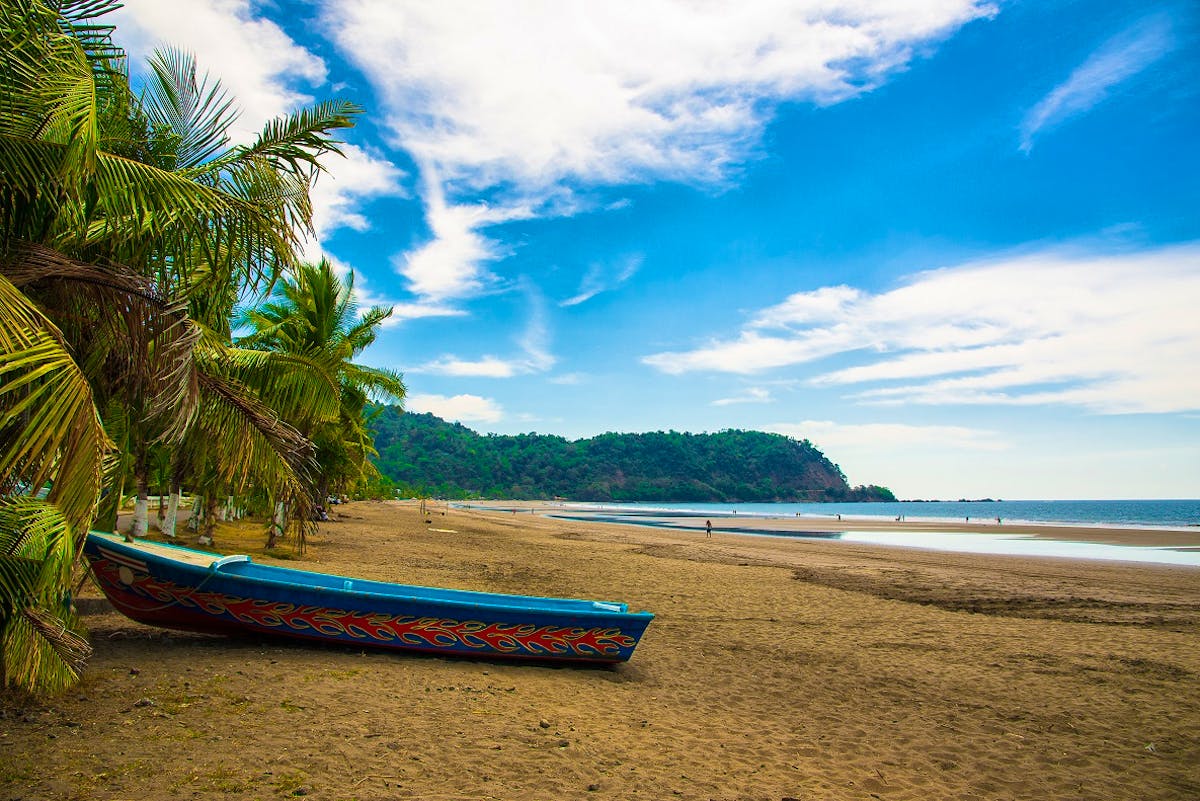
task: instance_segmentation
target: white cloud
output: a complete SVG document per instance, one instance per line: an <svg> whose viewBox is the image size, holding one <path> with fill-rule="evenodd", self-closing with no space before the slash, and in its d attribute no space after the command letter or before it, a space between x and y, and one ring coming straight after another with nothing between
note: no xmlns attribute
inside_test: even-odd
<svg viewBox="0 0 1200 801"><path fill-rule="evenodd" d="M318 177L311 192L315 230L319 239L324 239L338 229L346 227L359 232L370 230L370 220L360 211L359 206L363 200L386 196L399 197L407 194L402 184L405 173L388 160L361 147L347 143L340 146L345 158L329 157L323 161L326 171Z"/></svg>
<svg viewBox="0 0 1200 801"><path fill-rule="evenodd" d="M810 380L817 385L863 387L853 398L862 402L902 404L1070 404L1102 413L1175 412L1200 409L1200 372L1189 368L1200 359L1200 245L1194 244L1109 256L1050 251L916 274L904 286L877 294L836 286L797 294L753 317L737 336L688 351L650 355L643 362L674 375L696 370L748 373L809 363L840 354L851 354L858 364L818 373Z"/></svg>
<svg viewBox="0 0 1200 801"><path fill-rule="evenodd" d="M745 330L736 339L724 341L714 340L707 345L691 351L659 353L643 358L643 362L669 374L681 374L694 371L703 370L749 374L768 369L811 361L857 347L848 336L840 336L835 332L814 332L809 337L779 336L765 336L758 331Z"/></svg>
<svg viewBox="0 0 1200 801"><path fill-rule="evenodd" d="M566 178L607 185L658 176L700 182L717 181L752 152L775 103L798 99L832 103L868 90L912 59L914 46L945 35L970 20L993 13L991 5L970 0L938 0L922 3L799 3L783 0L736 4L651 0L647 2L518 2L473 5L469 14L454 4L398 3L391 0L326 0L323 20L342 50L373 82L386 108L390 125L401 144L440 169L452 185L480 188L505 184L535 195Z"/></svg>
<svg viewBox="0 0 1200 801"><path fill-rule="evenodd" d="M177 46L196 54L199 68L218 78L244 111L235 131L238 143L251 141L266 121L312 101L312 97L296 86L316 87L326 82L327 70L323 61L290 38L277 24L258 15L251 0L123 0L123 8L109 17L117 27L117 42L129 52L135 69L141 69L153 49L165 45Z"/></svg>
<svg viewBox="0 0 1200 801"><path fill-rule="evenodd" d="M825 452L839 454L854 449L882 450L907 449L926 446L938 449L991 451L1006 450L1010 446L996 432L960 426L932 425L916 425L891 423L843 424L832 421L806 420L798 423L779 423L766 426L765 430L799 439L808 439Z"/></svg>
<svg viewBox="0 0 1200 801"><path fill-rule="evenodd" d="M1167 53L1174 46L1170 19L1163 13L1145 18L1104 43L1061 84L1055 87L1032 108L1021 123L1021 151L1028 152L1032 149L1034 137L1044 129L1086 112L1105 99L1113 88L1136 75Z"/></svg>
<svg viewBox="0 0 1200 801"><path fill-rule="evenodd" d="M422 373L430 373L458 377L510 378L518 373L517 363L488 355L473 361L461 359L455 356L448 355L412 369L409 372Z"/></svg>
<svg viewBox="0 0 1200 801"><path fill-rule="evenodd" d="M588 374L580 372L571 372L552 377L546 380L553 384L567 386L578 386L590 380Z"/></svg>
<svg viewBox="0 0 1200 801"><path fill-rule="evenodd" d="M550 370L557 363L557 359L550 351L550 332L545 319L544 298L531 281L523 278L519 283L529 305L529 313L525 330L515 339L523 354L506 360L490 354L474 360L461 358L454 355L445 355L434 361L412 368L409 372L430 373L458 377L476 377L505 378Z"/></svg>
<svg viewBox="0 0 1200 801"><path fill-rule="evenodd" d="M724 406L749 403L770 403L775 401L769 390L759 387L749 387L741 395L720 399L712 401L711 405L716 406Z"/></svg>
<svg viewBox="0 0 1200 801"><path fill-rule="evenodd" d="M407 280L409 291L429 302L446 301L477 294L491 278L482 265L504 254L501 245L478 232L486 226L531 216L529 209L521 206L491 207L486 204L455 204L447 202L443 187L433 166L423 165L422 171L427 223L434 237L416 250L393 258L394 268Z"/></svg>
<svg viewBox="0 0 1200 801"><path fill-rule="evenodd" d="M635 275L645 259L642 254L625 255L612 264L604 264L597 262L590 265L582 280L577 294L563 301L559 305L565 307L578 305L589 300L599 294L619 287Z"/></svg>
<svg viewBox="0 0 1200 801"><path fill-rule="evenodd" d="M581 207L573 188L664 179L704 185L724 184L755 152L776 105L786 101L837 102L872 89L913 60L915 47L941 38L971 20L996 13L985 0L928 0L922 3L796 3L791 0L722 4L677 0L637 2L514 2L473 5L467 14L460 5L383 0L324 0L321 13L324 30L372 83L396 143L414 155L422 169L431 241L394 262L415 293L433 301L476 295L493 280L484 265L506 254L483 231L496 223L524 217L573 214ZM565 305L581 303L614 284L591 277ZM463 196L485 190L494 198L492 207L464 203Z"/></svg>
<svg viewBox="0 0 1200 801"><path fill-rule="evenodd" d="M466 423L473 422L496 423L504 418L503 408L492 399L470 394L461 394L450 397L434 394L409 394L405 400L405 407L408 411L434 414L442 419Z"/></svg>
<svg viewBox="0 0 1200 801"><path fill-rule="evenodd" d="M545 312L545 300L540 291L532 281L523 277L520 284L529 305L529 314L525 330L518 339L518 343L525 353L524 365L527 372L543 372L552 368L558 362L550 348L551 335Z"/></svg>
<svg viewBox="0 0 1200 801"><path fill-rule="evenodd" d="M408 320L436 317L452 317L465 316L466 312L459 308L445 304L420 302L414 303L403 302L391 303L380 300L375 305L392 305L394 314L383 323L384 327L391 327Z"/></svg>

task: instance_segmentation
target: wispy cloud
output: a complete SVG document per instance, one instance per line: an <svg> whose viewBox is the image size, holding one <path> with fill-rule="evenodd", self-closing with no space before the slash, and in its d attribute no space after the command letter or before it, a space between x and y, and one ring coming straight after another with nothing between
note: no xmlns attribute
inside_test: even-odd
<svg viewBox="0 0 1200 801"><path fill-rule="evenodd" d="M749 387L742 394L712 401L711 405L716 406L725 406L738 404L757 403L770 403L774 401L769 390L761 387Z"/></svg>
<svg viewBox="0 0 1200 801"><path fill-rule="evenodd" d="M394 267L407 281L409 291L425 300L435 302L458 299L478 293L490 278L484 265L504 252L502 245L481 234L480 230L490 225L528 216L528 210L521 208L496 208L483 204L455 204L447 202L443 186L433 166L425 165L422 169L423 198L426 206L426 220L433 235L432 239L413 251L393 258Z"/></svg>
<svg viewBox="0 0 1200 801"><path fill-rule="evenodd" d="M450 355L445 355L436 360L410 369L411 373L428 373L456 377L508 378L517 375L520 371L518 362L503 359L489 354L475 360L469 360Z"/></svg>
<svg viewBox="0 0 1200 801"><path fill-rule="evenodd" d="M361 232L371 229L371 222L361 209L362 201L380 197L402 197L408 194L403 184L406 174L385 157L353 144L343 143L340 147L344 157L327 159L322 163L326 169L315 181L311 194L313 205L314 227L319 239L324 239L341 227Z"/></svg>
<svg viewBox="0 0 1200 801"><path fill-rule="evenodd" d="M515 341L521 350L521 355L506 359L489 354L477 359L466 359L453 355L445 355L436 360L410 369L409 372L428 373L457 377L509 378L519 375L544 372L553 368L557 361L550 348L550 331L545 318L545 300L530 280L523 279L518 282L528 304L528 315L525 328Z"/></svg>
<svg viewBox="0 0 1200 801"><path fill-rule="evenodd" d="M547 320L544 297L533 281L523 277L519 283L528 303L529 312L525 329L518 339L518 343L525 353L525 364L530 372L544 372L551 369L557 363L557 359L551 351L551 334L549 324Z"/></svg>
<svg viewBox="0 0 1200 801"><path fill-rule="evenodd" d="M927 446L943 450L994 451L1009 449L1010 445L995 431L960 426L883 423L848 424L825 420L807 420L796 423L778 423L766 426L765 430L799 439L807 439L831 453L841 453L856 449L908 449Z"/></svg>
<svg viewBox="0 0 1200 801"><path fill-rule="evenodd" d="M409 320L437 317L457 317L466 316L467 312L461 308L451 305L429 302L390 302L380 299L375 301L376 305L390 305L393 309L393 316L383 323L384 327L390 327Z"/></svg>
<svg viewBox="0 0 1200 801"><path fill-rule="evenodd" d="M385 158L354 145L344 143L341 147L345 158L327 158L324 162L325 171L317 179L310 192L313 209L313 234L301 243L302 256L306 261L315 262L322 258L337 259L323 246L332 234L343 227L362 232L370 229L371 224L362 207L375 198L403 196L407 193L402 183L405 173Z"/></svg>
<svg viewBox="0 0 1200 801"><path fill-rule="evenodd" d="M321 26L372 83L396 143L414 155L422 169L432 241L396 261L415 293L442 300L474 294L493 279L485 267L504 253L485 233L489 226L522 215L570 215L581 207L575 188L665 180L704 185L721 185L758 151L762 133L780 103L794 100L833 103L869 91L913 59L916 46L943 37L968 21L996 13L984 0L943 0L934 4L895 3L873 8L849 1L814 9L783 0L729 5L667 0L645 3L519 2L475 5L469 15L453 4L398 2L391 0L323 0ZM580 304L610 286L595 267L566 305ZM492 197L491 207L464 201L484 191Z"/></svg>
<svg viewBox="0 0 1200 801"><path fill-rule="evenodd" d="M810 441L823 450L834 453L862 450L911 450L918 447L933 447L939 450L974 451L1006 451L1011 445L993 430L960 426L916 426L906 423L841 423L830 420L805 420L797 423L775 423L762 427L768 431Z"/></svg>
<svg viewBox="0 0 1200 801"><path fill-rule="evenodd" d="M568 307L581 304L601 293L618 288L635 275L645 259L640 253L623 257L612 264L592 263L582 279L577 295L560 302L559 306Z"/></svg>
<svg viewBox="0 0 1200 801"><path fill-rule="evenodd" d="M1062 83L1054 88L1029 111L1020 126L1022 151L1028 152L1032 149L1035 136L1045 129L1059 124L1068 119L1087 112L1107 97L1112 89L1141 72L1170 51L1174 44L1170 19L1166 14L1157 14L1142 19L1104 43Z"/></svg>
<svg viewBox="0 0 1200 801"><path fill-rule="evenodd" d="M746 374L813 363L837 354L852 354L858 365L817 373L808 380L816 385L860 388L850 397L859 402L893 404L1070 404L1103 413L1174 412L1200 409L1200 372L1183 367L1200 362L1200 319L1194 311L1200 304L1200 243L1107 256L1052 251L920 273L895 290L874 294L848 287L831 287L796 294L754 316L734 339L713 341L694 350L653 354L642 361L670 374L704 370Z"/></svg>
<svg viewBox="0 0 1200 801"><path fill-rule="evenodd" d="M525 194L541 192L568 178L590 184L612 184L658 177L704 182L718 180L754 149L774 103L796 99L835 102L873 88L912 58L914 45L945 35L969 20L993 13L992 5L974 0L945 0L936 4L897 3L871 7L849 2L813 8L782 0L730 5L661 0L650 3L516 2L475 6L469 15L452 4L394 2L390 0L325 0L324 19L346 57L356 61L377 88L397 138L420 158L436 164L450 183L478 188L509 184Z"/></svg>
<svg viewBox="0 0 1200 801"><path fill-rule="evenodd" d="M435 394L409 394L404 401L406 409L413 412L431 413L446 420L466 423L471 422L496 423L504 418L504 411L502 406L492 399L470 394L447 396Z"/></svg>

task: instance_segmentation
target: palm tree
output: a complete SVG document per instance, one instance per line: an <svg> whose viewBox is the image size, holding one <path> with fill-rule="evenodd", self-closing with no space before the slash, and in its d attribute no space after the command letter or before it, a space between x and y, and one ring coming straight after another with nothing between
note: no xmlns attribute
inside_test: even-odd
<svg viewBox="0 0 1200 801"><path fill-rule="evenodd" d="M170 50L153 63L159 92L140 102L129 90L122 53L111 44L111 29L94 21L118 4L101 0L0 0L0 675L4 682L40 691L65 686L77 678L82 651L66 599L70 568L95 517L105 475L113 505L121 498L129 458L138 463L149 442L178 443L200 425L208 431L210 472L229 485L266 472L296 493L312 483L304 476L312 445L268 410L254 390L238 379L239 359L228 347L229 335L192 314L205 297L235 296L241 287L267 285L296 261L298 237L310 224L309 185L323 155L338 150L329 132L348 125L357 108L345 103L325 103L270 124L252 145L228 148L225 137L230 107L217 87L195 79L194 63ZM250 428L262 447L251 450L252 465L230 441Z"/></svg>
<svg viewBox="0 0 1200 801"><path fill-rule="evenodd" d="M317 497L321 503L332 492L341 492L374 470L368 457L374 454L365 416L369 400L403 401L406 391L401 375L392 370L361 365L354 361L377 337L380 326L392 313L391 307L372 307L360 316L353 297L353 273L343 281L324 258L317 265L303 264L277 288L272 298L258 308L247 311L243 318L255 331L240 341L244 347L264 349L306 360L323 373L338 390L338 404L332 415L300 396L301 403L279 409L291 423L316 444L318 471Z"/></svg>

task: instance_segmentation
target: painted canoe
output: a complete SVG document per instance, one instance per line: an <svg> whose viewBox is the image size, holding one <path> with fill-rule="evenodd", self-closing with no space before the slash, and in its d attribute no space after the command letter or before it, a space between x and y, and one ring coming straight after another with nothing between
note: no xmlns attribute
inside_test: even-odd
<svg viewBox="0 0 1200 801"><path fill-rule="evenodd" d="M128 544L121 535L91 532L83 549L102 591L119 611L137 622L169 628L219 634L253 633L365 647L459 656L596 663L614 663L628 660L654 614L629 611L625 603L498 594L387 583L259 564L246 555L224 556L142 539Z"/></svg>

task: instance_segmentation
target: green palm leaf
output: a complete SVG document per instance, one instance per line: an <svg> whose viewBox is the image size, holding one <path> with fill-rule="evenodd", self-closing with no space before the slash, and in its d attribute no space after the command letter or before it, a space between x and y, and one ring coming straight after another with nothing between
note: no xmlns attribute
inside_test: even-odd
<svg viewBox="0 0 1200 801"><path fill-rule="evenodd" d="M63 689L76 681L92 649L77 631L77 625L63 588L67 587L75 550L72 528L55 505L29 497L0 497L0 675L5 685L13 685L32 692L51 692Z"/></svg>
<svg viewBox="0 0 1200 801"><path fill-rule="evenodd" d="M58 329L5 278L0 275L0 486L9 490L22 486L36 490L49 482L53 485L51 496L74 527L86 531L98 500L103 459L111 444L98 418L90 385L70 355Z"/></svg>
<svg viewBox="0 0 1200 801"><path fill-rule="evenodd" d="M216 79L209 83L208 76L197 78L197 66L193 55L177 48L165 48L154 52L149 62L154 78L147 83L144 105L149 121L171 132L177 139L174 155L176 168L185 169L195 167L211 159L227 145L229 128L239 115L231 98Z"/></svg>

